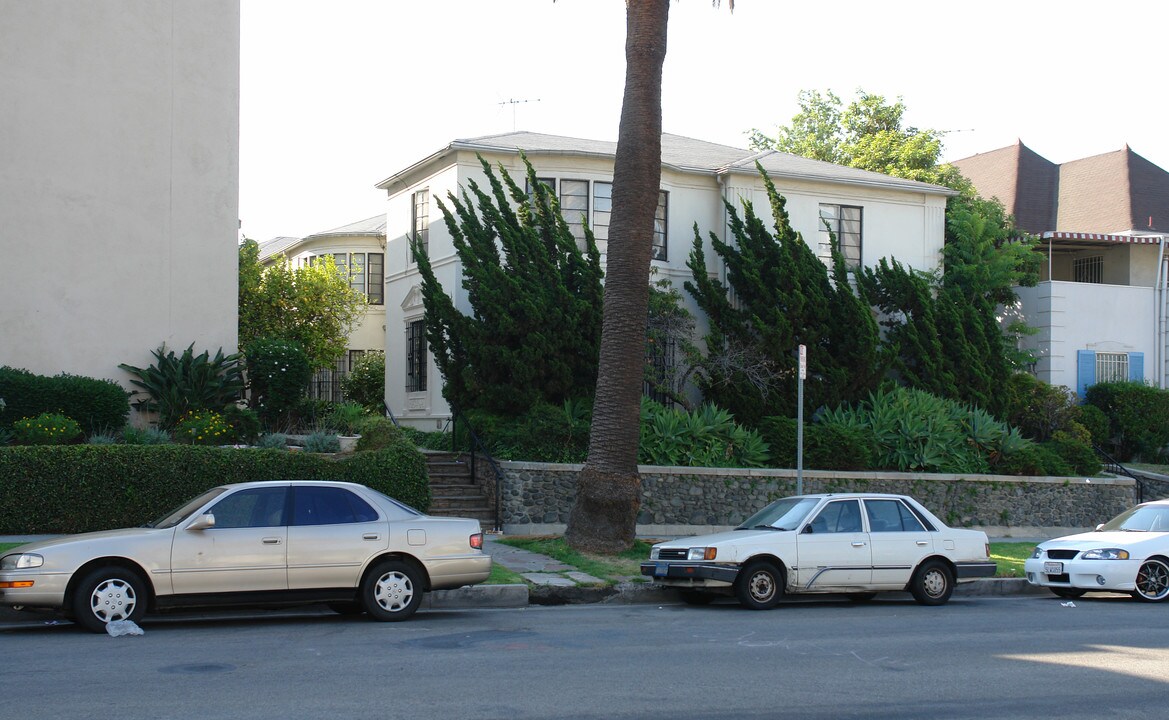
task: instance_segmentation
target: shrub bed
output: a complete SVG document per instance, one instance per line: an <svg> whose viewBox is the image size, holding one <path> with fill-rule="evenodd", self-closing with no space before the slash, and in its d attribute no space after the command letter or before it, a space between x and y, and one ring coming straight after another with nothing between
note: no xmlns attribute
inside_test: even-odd
<svg viewBox="0 0 1169 720"><path fill-rule="evenodd" d="M402 441L377 451L363 452L337 460L307 454L269 450L167 445L108 445L30 446L0 448L0 533L16 534L71 533L139 525L152 521L209 488L228 483L278 479L349 481L364 484L421 510L429 508L430 494L425 459L410 443Z"/></svg>
<svg viewBox="0 0 1169 720"><path fill-rule="evenodd" d="M0 408L0 426L7 426L22 418L33 417L45 412L61 413L77 421L87 435L97 432L114 432L123 426L129 413L129 394L114 381L64 374L53 377L37 375L25 370L2 366L0 370L0 396L5 402Z"/></svg>

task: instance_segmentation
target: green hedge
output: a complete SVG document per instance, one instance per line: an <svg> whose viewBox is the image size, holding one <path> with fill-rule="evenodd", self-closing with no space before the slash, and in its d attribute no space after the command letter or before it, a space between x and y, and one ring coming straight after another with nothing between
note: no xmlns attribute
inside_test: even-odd
<svg viewBox="0 0 1169 720"><path fill-rule="evenodd" d="M1110 452L1121 461L1136 459L1151 462L1159 458L1169 444L1169 391L1135 382L1101 383L1089 387L1086 394L1086 402L1100 409L1108 417L1109 427Z"/></svg>
<svg viewBox="0 0 1169 720"><path fill-rule="evenodd" d="M129 395L121 386L112 381L65 374L49 377L34 374L26 370L2 367L0 371L0 399L4 399L4 407L0 408L0 427L6 427L25 417L33 417L45 412L61 413L78 422L87 436L96 432L115 432L123 426L129 413Z"/></svg>
<svg viewBox="0 0 1169 720"><path fill-rule="evenodd" d="M423 511L431 504L425 458L409 443L402 441L380 450L355 454L338 460L306 453L293 453L277 450L239 449L170 445L139 446L127 445L28 446L0 448L0 534L56 534L135 526L150 522L211 487L224 484L260 480L289 479L349 481L364 484Z"/></svg>

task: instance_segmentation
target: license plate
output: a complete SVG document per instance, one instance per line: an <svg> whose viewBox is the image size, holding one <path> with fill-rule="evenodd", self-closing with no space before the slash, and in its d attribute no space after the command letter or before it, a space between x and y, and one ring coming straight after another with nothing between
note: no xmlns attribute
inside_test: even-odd
<svg viewBox="0 0 1169 720"><path fill-rule="evenodd" d="M667 563L659 562L655 564L654 575L656 577L666 577L668 573L669 564Z"/></svg>
<svg viewBox="0 0 1169 720"><path fill-rule="evenodd" d="M1059 562L1044 562L1044 573L1050 575L1056 575L1063 574L1063 564Z"/></svg>

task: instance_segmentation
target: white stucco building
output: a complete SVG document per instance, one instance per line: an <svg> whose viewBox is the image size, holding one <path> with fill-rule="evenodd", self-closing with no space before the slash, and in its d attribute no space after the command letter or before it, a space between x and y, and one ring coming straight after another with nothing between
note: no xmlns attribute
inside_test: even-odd
<svg viewBox="0 0 1169 720"><path fill-rule="evenodd" d="M332 256L339 270L347 277L350 287L364 294L368 303L361 319L349 333L348 352L338 360L335 367L317 372L310 384L309 397L338 401L343 400L339 380L353 369L354 363L368 351L384 351L386 343L385 276L385 215L373 217L303 237L279 237L260 243L260 262L268 266L282 256L286 256L294 268L306 265L325 255Z"/></svg>
<svg viewBox="0 0 1169 720"><path fill-rule="evenodd" d="M785 198L792 225L814 247L828 247L822 217L832 222L849 261L870 265L883 257L894 257L910 267L930 270L939 266L944 238L944 212L949 189L771 151L760 153L668 134L662 137L662 179L652 263L659 279L667 278L678 288L691 275L686 263L694 238L693 226L697 224L704 239L709 273L725 276L718 257L709 246L710 231L725 240L728 235L724 198L741 208L741 200L750 200L761 217L770 217L770 208L756 162L762 165ZM425 429L441 428L451 412L441 394L441 380L425 347L420 277L408 246L407 235L417 233L425 240L435 272L462 312L470 312L453 244L435 200L458 192L472 179L483 184L484 175L476 153L494 165L502 165L519 184L524 182L524 168L518 152L524 151L539 177L557 193L567 222L574 223L584 213L597 236L603 266L606 254L615 143L522 132L456 141L378 183L387 194L386 235L386 325L387 405L399 421ZM682 292L692 312L700 314L687 293ZM699 336L705 332L700 316Z"/></svg>
<svg viewBox="0 0 1169 720"><path fill-rule="evenodd" d="M0 245L0 363L49 376L63 372L116 380L131 388L117 364L149 365L152 351L163 343L179 352L193 342L197 349L236 351L240 28L238 0L107 0L79 3L0 0Z"/></svg>

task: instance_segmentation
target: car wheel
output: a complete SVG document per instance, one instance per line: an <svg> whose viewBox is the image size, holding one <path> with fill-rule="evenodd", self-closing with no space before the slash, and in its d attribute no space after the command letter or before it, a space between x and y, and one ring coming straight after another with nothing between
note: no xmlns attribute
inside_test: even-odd
<svg viewBox="0 0 1169 720"><path fill-rule="evenodd" d="M1158 602L1166 600L1169 595L1169 566L1162 560L1154 558L1145 561L1140 567L1137 574L1135 588L1133 595L1139 600L1147 602Z"/></svg>
<svg viewBox="0 0 1169 720"><path fill-rule="evenodd" d="M380 621L398 621L407 619L415 612L421 603L422 595L422 586L418 571L405 562L394 560L387 560L375 566L365 579L361 591L361 603L367 613L373 618Z"/></svg>
<svg viewBox="0 0 1169 720"><path fill-rule="evenodd" d="M875 598L877 594L876 592L859 592L857 593L849 593L845 596L851 601L856 602L866 602Z"/></svg>
<svg viewBox="0 0 1169 720"><path fill-rule="evenodd" d="M1056 596L1069 599L1074 599L1082 597L1087 591L1080 589L1065 588L1059 587L1049 588Z"/></svg>
<svg viewBox="0 0 1169 720"><path fill-rule="evenodd" d="M925 605L941 605L947 602L953 592L954 584L953 574L946 564L936 559L925 563L919 567L910 582L910 592L918 603Z"/></svg>
<svg viewBox="0 0 1169 720"><path fill-rule="evenodd" d="M110 566L96 569L88 574L78 583L73 598L72 614L77 623L89 631L98 633L105 632L107 623L120 620L139 621L145 613L147 601L146 584L136 572L122 567Z"/></svg>
<svg viewBox="0 0 1169 720"><path fill-rule="evenodd" d="M713 594L705 592L690 590L682 590L678 592L680 597L685 604L699 606L710 604L715 598Z"/></svg>
<svg viewBox="0 0 1169 720"><path fill-rule="evenodd" d="M755 561L747 564L739 573L734 584L734 591L740 603L747 608L757 610L769 609L775 606L783 595L784 581L782 572L771 562L763 561Z"/></svg>

